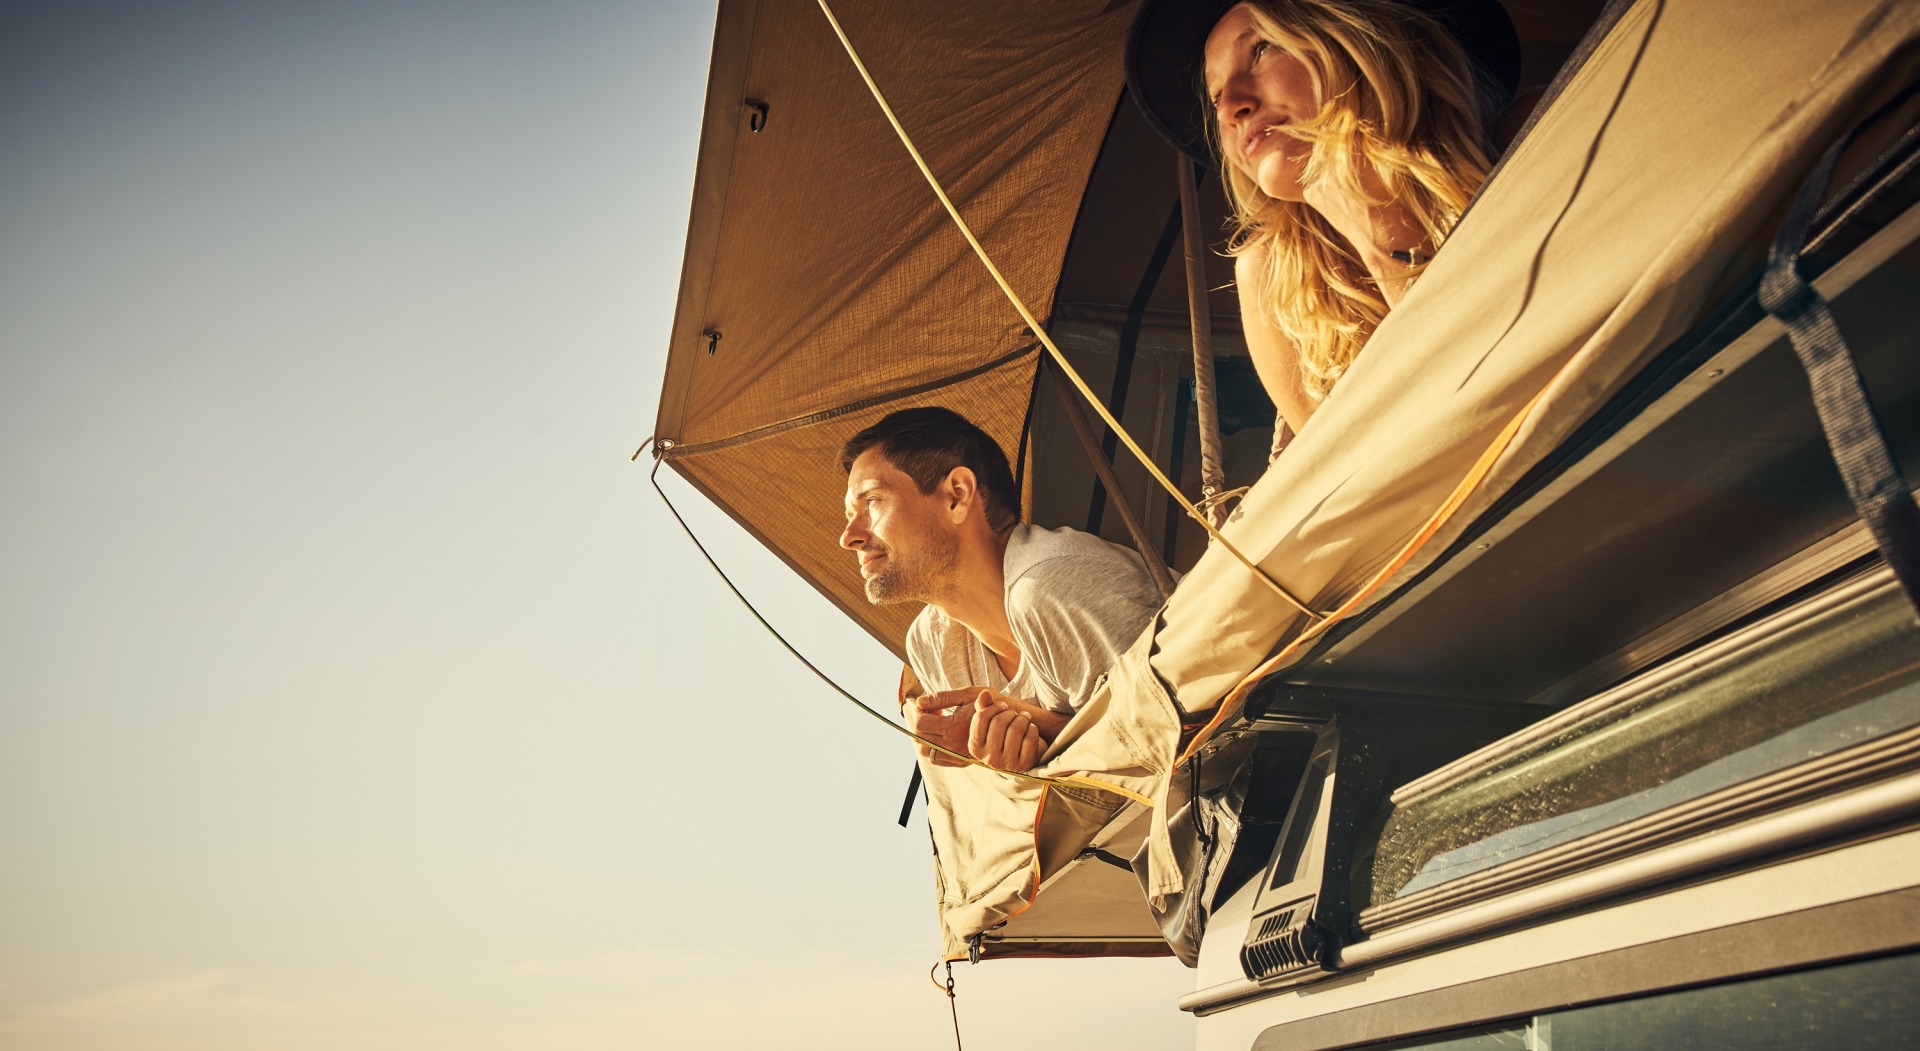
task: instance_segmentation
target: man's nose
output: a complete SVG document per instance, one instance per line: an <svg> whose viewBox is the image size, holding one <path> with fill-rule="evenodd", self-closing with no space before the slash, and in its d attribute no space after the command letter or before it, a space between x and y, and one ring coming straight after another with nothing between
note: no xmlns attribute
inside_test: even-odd
<svg viewBox="0 0 1920 1051"><path fill-rule="evenodd" d="M849 550L858 550L868 537L861 522L856 519L849 522L841 534L839 540L839 546Z"/></svg>

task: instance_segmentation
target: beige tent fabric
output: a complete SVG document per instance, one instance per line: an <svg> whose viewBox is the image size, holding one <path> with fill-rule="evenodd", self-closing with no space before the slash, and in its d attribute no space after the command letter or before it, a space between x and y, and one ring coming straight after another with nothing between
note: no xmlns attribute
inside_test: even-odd
<svg viewBox="0 0 1920 1051"><path fill-rule="evenodd" d="M1740 248L1766 233L1814 157L1901 80L1882 76L1920 31L1920 4L1910 0L1644 0L1624 16L1515 153L1291 448L1248 494L1226 535L1290 589L1329 609L1354 592L1413 536L1520 410L1552 383L1493 470L1451 522L1375 595L1420 571L1467 524L1562 440L1637 368L1696 321ZM1175 589L1155 631L1128 652L1046 771L1110 776L1161 800L1149 839L1149 892L1158 900L1182 887L1164 824L1180 714L1214 713L1238 683L1303 628L1303 621L1227 554L1214 547ZM1071 829L1046 820L1035 837L1029 793L1014 790L970 851L983 870L966 874L965 888L982 896L943 910L950 934L1016 910L1034 858L1068 855L1097 832L1097 814Z"/></svg>
<svg viewBox="0 0 1920 1051"><path fill-rule="evenodd" d="M655 435L674 443L668 462L897 653L907 611L867 607L849 565L801 556L825 536L828 556L842 517L835 449L865 415L814 417L900 391L921 390L920 403L952 403L961 396L941 386L996 362L1008 362L994 377L974 378L965 411L1012 451L1031 390L1032 358L1007 361L1034 341L955 229L883 118L814 0L729 0L721 6L679 304ZM884 0L837 0L835 12L928 161L1016 289L1041 317L1047 314L1083 187L1122 89L1120 46L1130 11L1105 0L916 4L910 13ZM763 131L750 131L750 98L768 106ZM766 428L810 420L809 424L755 439Z"/></svg>
<svg viewBox="0 0 1920 1051"><path fill-rule="evenodd" d="M1075 786L1046 785L1011 778L981 767L945 768L922 760L937 858L942 929L948 958L966 955L966 939L1017 918L1036 903L1036 895L1106 831L1139 816L1140 807L1119 795ZM1170 705L1115 708L1113 694L1102 690L1074 716L1032 773L1047 777L1099 769L1099 779L1137 792L1150 791L1165 777L1158 742L1179 732ZM1166 952L1140 897L1137 882L1129 875L1123 883L1103 888L1097 912L1076 901L1086 922L1079 937L1152 937L1154 954ZM1128 657L1144 664L1152 636L1143 634Z"/></svg>

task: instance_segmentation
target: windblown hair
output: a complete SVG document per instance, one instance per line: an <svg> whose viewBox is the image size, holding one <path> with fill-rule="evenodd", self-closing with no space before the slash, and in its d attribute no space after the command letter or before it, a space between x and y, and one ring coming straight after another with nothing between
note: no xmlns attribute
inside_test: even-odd
<svg viewBox="0 0 1920 1051"><path fill-rule="evenodd" d="M1490 171L1493 152L1490 133L1507 101L1506 91L1474 67L1459 42L1434 19L1403 0L1248 0L1258 35L1301 60L1314 78L1322 104L1318 116L1274 129L1311 145L1302 184L1325 183L1356 200L1402 204L1436 250ZM1230 164L1222 163L1235 226L1230 255L1264 250L1264 295L1258 307L1298 349L1304 388L1315 401L1325 396L1387 313L1387 304L1352 248L1313 207L1269 197ZM1217 121L1208 121L1216 156L1221 156Z"/></svg>
<svg viewBox="0 0 1920 1051"><path fill-rule="evenodd" d="M956 467L968 467L976 477L988 524L998 534L1019 523L1020 493L1004 451L988 434L960 414L940 406L898 410L849 438L840 452L840 465L848 473L855 459L875 447L887 461L913 479L922 495L932 493Z"/></svg>

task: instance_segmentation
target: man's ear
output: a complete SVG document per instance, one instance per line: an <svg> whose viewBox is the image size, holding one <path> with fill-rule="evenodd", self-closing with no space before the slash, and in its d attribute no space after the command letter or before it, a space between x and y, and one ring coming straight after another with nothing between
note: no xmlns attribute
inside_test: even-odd
<svg viewBox="0 0 1920 1051"><path fill-rule="evenodd" d="M960 466L952 469L942 484L940 492L948 501L950 518L957 524L965 519L979 503L978 479L969 467Z"/></svg>

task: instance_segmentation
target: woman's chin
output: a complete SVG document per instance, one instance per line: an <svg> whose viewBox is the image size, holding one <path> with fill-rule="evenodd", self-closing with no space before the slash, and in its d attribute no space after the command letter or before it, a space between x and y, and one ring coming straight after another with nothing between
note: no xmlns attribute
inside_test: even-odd
<svg viewBox="0 0 1920 1051"><path fill-rule="evenodd" d="M1304 189L1300 179L1301 165L1293 162L1276 149L1253 158L1251 179L1264 195L1275 200L1291 202L1300 202L1304 200Z"/></svg>
<svg viewBox="0 0 1920 1051"><path fill-rule="evenodd" d="M1256 180L1256 184L1264 195L1274 200L1295 203L1299 203L1305 200L1304 189L1296 178L1287 177L1285 178L1263 178Z"/></svg>

